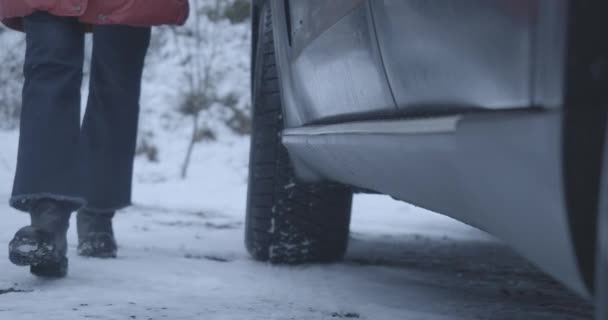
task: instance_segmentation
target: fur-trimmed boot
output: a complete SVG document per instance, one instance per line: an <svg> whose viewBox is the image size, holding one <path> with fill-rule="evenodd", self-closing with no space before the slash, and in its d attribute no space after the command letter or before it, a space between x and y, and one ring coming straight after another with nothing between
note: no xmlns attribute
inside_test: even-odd
<svg viewBox="0 0 608 320"><path fill-rule="evenodd" d="M114 236L112 222L115 212L97 212L81 209L77 215L77 227L79 243L78 246L78 254L85 257L106 258L115 258L117 255L117 245Z"/></svg>
<svg viewBox="0 0 608 320"><path fill-rule="evenodd" d="M9 258L12 263L21 266L30 266L30 270L32 274L43 277L65 277L68 269L67 248L67 233L71 212L68 206L60 201L48 199L42 199L34 202L30 210L31 224L20 229L15 235L9 245Z"/></svg>

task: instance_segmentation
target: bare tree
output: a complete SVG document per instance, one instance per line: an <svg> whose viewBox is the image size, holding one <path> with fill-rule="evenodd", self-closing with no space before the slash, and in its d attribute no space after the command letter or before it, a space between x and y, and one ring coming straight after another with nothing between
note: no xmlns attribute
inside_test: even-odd
<svg viewBox="0 0 608 320"><path fill-rule="evenodd" d="M213 134L201 115L208 110L216 103L222 102L217 93L216 83L220 81L223 74L213 66L217 56L217 43L213 36L212 24L207 21L203 24L202 16L218 15L220 8L220 0L216 0L213 8L205 14L199 0L192 0L191 4L193 13L193 26L189 35L195 45L189 46L189 51L184 62L189 66L184 69L187 84L179 110L183 114L191 118L192 128L188 146L181 170L181 177L186 178L196 143L206 139L215 139ZM205 50L209 54L203 54L203 46L207 46Z"/></svg>

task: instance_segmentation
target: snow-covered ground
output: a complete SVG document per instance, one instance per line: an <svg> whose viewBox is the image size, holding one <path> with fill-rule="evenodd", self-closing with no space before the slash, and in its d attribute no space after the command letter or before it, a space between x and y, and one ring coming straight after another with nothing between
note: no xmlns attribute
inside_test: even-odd
<svg viewBox="0 0 608 320"><path fill-rule="evenodd" d="M345 261L337 264L282 267L251 261L243 247L243 229L248 139L227 137L216 142L199 145L195 151L193 167L187 181L177 178L185 140L160 142L162 162L154 164L138 158L136 165L134 197L135 205L117 216L115 225L120 248L117 260L96 260L75 256L75 230L70 230L70 274L65 280L42 280L31 276L28 270L10 265L5 253L0 256L0 319L250 319L368 319L372 320L447 319L591 319L591 309L589 305L521 259L501 243L484 233L445 217L382 196L357 196L355 200L351 245ZM17 133L0 133L0 203L6 205L12 181ZM0 205L0 251L5 250L14 232L29 221L27 216Z"/></svg>

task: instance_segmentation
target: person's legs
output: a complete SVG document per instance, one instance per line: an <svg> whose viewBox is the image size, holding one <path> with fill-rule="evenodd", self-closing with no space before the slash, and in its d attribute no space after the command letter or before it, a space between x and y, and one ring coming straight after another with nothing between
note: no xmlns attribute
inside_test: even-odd
<svg viewBox="0 0 608 320"><path fill-rule="evenodd" d="M84 255L106 257L115 255L115 245L111 228L111 219L115 210L128 206L131 202L132 173L136 142L141 82L144 60L150 42L150 28L142 28L123 26L95 26L93 33L93 49L89 98L82 128L81 139L81 150L83 177L81 185L88 203L79 213L79 252Z"/></svg>
<svg viewBox="0 0 608 320"><path fill-rule="evenodd" d="M66 236L71 212L84 205L85 201L78 189L79 175L77 160L79 139L80 95L84 46L84 34L82 26L74 19L57 17L44 13L37 13L25 18L26 48L22 110L17 168L10 204L15 208L30 213L32 224L19 230L9 245L9 259L17 265L31 266L31 273L42 276L65 276L67 269L67 243Z"/></svg>

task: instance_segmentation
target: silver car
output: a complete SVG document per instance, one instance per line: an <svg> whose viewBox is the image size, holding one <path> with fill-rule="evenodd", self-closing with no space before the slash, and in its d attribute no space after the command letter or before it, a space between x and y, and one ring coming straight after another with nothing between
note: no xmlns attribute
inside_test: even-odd
<svg viewBox="0 0 608 320"><path fill-rule="evenodd" d="M276 263L334 262L342 257L347 246L353 191L382 193L449 216L486 231L505 241L523 256L584 297L596 299L597 319L608 319L608 161L606 131L608 99L608 1L520 0L253 0L252 88L254 113L247 214L246 245L253 258Z"/></svg>

